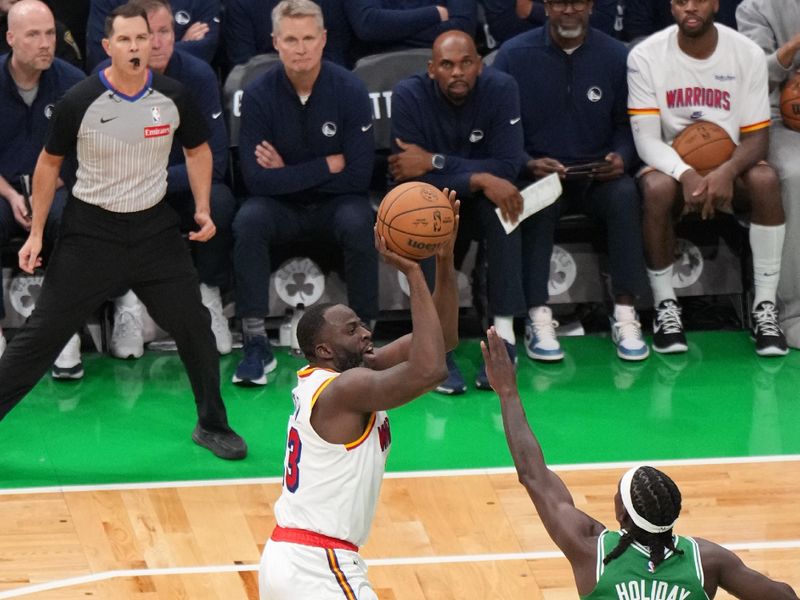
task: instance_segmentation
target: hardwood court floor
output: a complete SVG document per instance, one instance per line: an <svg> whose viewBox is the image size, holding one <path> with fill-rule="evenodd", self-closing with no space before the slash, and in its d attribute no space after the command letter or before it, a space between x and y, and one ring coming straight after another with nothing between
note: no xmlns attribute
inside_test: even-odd
<svg viewBox="0 0 800 600"><path fill-rule="evenodd" d="M71 585L25 596L32 598L92 598L157 600L258 598L254 567L273 524L272 503L278 496L290 391L299 362L283 354L267 388L252 390L223 385L231 422L250 444L250 456L239 463L222 462L189 441L195 410L176 356L148 352L142 360L127 362L87 354L85 379L71 384L46 379L0 425L0 600L35 585L77 576ZM690 333L690 352L682 356L655 356L640 364L619 362L608 339L597 336L563 339L567 360L557 365L537 365L521 356L518 377L528 416L541 440L549 463L565 465L641 461L762 457L771 462L683 465L668 468L683 490L685 501L678 532L707 537L732 546L754 567L800 587L800 351L781 359L757 360L745 332ZM496 396L473 391L457 398L430 394L391 413L393 444L387 468L395 473L459 468L456 476L387 476L373 532L363 554L370 562L370 577L382 600L576 599L567 563L557 556L510 466ZM624 466L562 472L580 507L612 526L611 497ZM480 364L476 340L461 344L457 358L469 382ZM223 381L228 382L239 356L222 359ZM191 481L211 481L215 485L191 487Z"/></svg>
<svg viewBox="0 0 800 600"><path fill-rule="evenodd" d="M58 579L87 576L88 582L28 595L35 599L95 598L129 600L186 598L232 600L257 599L256 564L273 524L272 505L281 491L277 483L82 491L3 495L0 499L0 596L5 599L9 590ZM573 582L565 559L552 557L555 550L516 476L507 472L457 476L388 478L384 484L372 535L361 554L372 564L369 575L381 600L576 599ZM751 549L737 552L751 565L800 589L800 460L782 462L663 466L680 483L685 506L677 531ZM607 524L613 524L611 497L623 468L560 471L579 507ZM119 576L100 580L116 570Z"/></svg>

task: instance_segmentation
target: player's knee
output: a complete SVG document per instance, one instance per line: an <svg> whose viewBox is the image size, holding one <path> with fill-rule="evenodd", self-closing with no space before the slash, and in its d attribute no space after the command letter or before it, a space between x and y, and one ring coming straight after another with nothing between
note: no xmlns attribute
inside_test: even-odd
<svg viewBox="0 0 800 600"><path fill-rule="evenodd" d="M640 183L643 203L643 211L645 215L651 215L655 216L660 215L664 216L671 213L678 196L679 186L678 182L672 178L660 172L651 172L643 177Z"/></svg>

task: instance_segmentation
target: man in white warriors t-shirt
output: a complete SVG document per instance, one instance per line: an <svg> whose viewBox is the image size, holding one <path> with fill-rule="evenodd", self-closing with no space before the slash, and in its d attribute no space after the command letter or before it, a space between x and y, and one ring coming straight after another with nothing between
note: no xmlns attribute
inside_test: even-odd
<svg viewBox="0 0 800 600"><path fill-rule="evenodd" d="M629 110L637 151L647 166L639 176L643 199L643 234L648 272L655 303L653 348L662 353L684 352L688 349L672 280L674 238L673 217L690 212L699 212L703 220L712 217L716 210L748 214L750 222L749 238L753 256L755 290L752 315L756 352L762 356L780 356L789 352L779 324L775 302L785 228L777 175L766 162L770 119L766 62L763 51L748 39L729 28L713 23L719 0L672 0L671 9L677 24L656 33L632 49L628 58ZM710 121L723 127L738 146L729 160L703 176L682 160L671 144L677 133L696 121Z"/></svg>

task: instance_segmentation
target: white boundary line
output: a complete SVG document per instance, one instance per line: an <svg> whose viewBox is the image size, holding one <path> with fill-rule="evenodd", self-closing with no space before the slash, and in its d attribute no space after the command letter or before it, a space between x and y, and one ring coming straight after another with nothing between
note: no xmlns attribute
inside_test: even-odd
<svg viewBox="0 0 800 600"><path fill-rule="evenodd" d="M0 599L14 598L40 592L93 583L121 577L148 577L172 575L181 575L250 572L258 572L259 564L243 564L241 565L216 565L145 569L114 570L34 584L0 592ZM375 567L384 566L397 566L464 563L521 560L538 560L562 558L563 554L558 551L532 552L414 557L402 557L366 560L369 566ZM732 551L745 550L800 549L800 540L786 540L770 542L743 542L723 545Z"/></svg>
<svg viewBox="0 0 800 600"><path fill-rule="evenodd" d="M263 478L247 478L177 481L107 484L34 487L0 489L0 495L60 493L173 488L248 485L279 484L283 481L281 477L265 477ZM657 467L766 463L800 461L800 454L788 455L684 459L669 459L570 464L562 465L550 465L551 469L558 472L612 469L626 469L639 464L645 464ZM514 467L496 467L498 468L454 469L395 472L386 472L385 479L391 479L493 475L515 474Z"/></svg>

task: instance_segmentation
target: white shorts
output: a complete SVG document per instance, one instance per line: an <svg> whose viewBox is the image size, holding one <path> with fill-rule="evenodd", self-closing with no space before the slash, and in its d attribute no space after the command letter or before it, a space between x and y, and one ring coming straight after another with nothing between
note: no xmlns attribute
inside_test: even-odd
<svg viewBox="0 0 800 600"><path fill-rule="evenodd" d="M287 542L279 542L269 539L262 555L259 570L259 588L261 600L379 600L367 578L367 566L356 551L337 549L336 550Z"/></svg>

